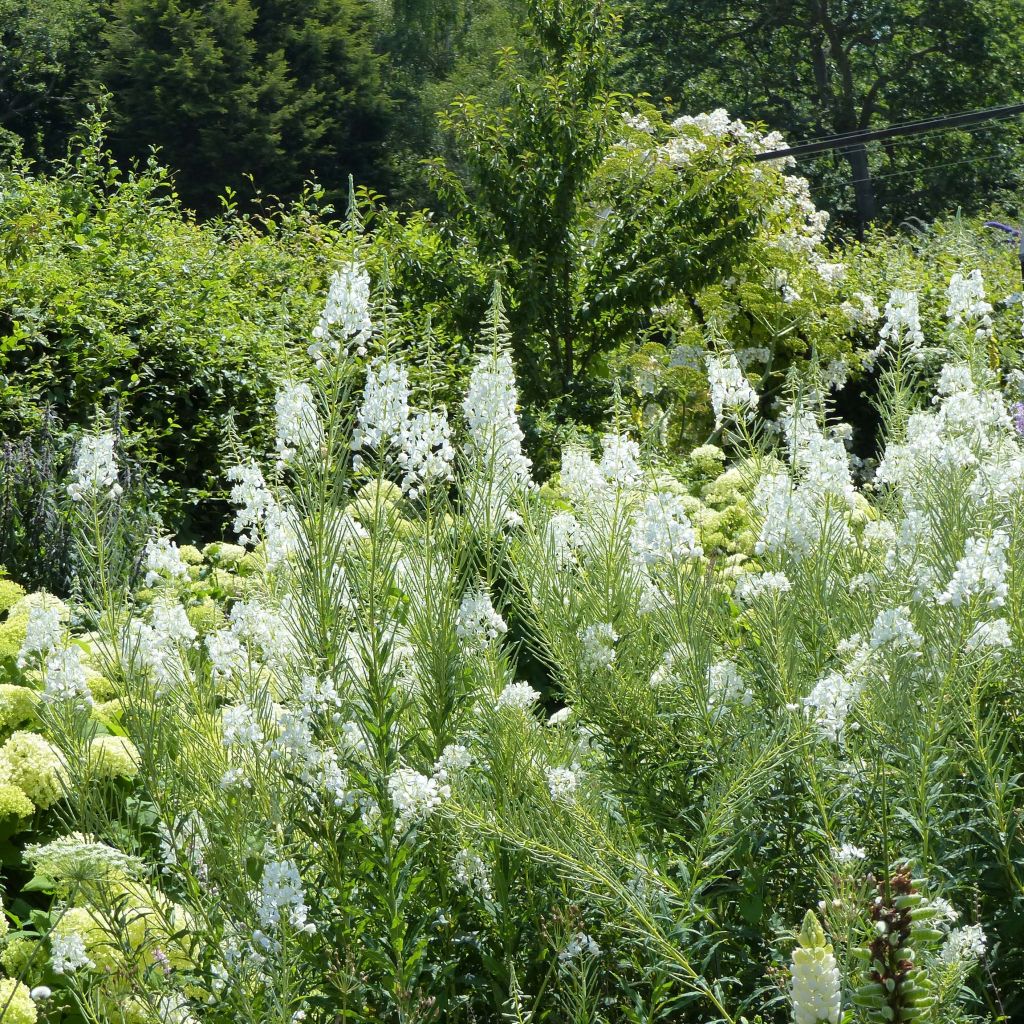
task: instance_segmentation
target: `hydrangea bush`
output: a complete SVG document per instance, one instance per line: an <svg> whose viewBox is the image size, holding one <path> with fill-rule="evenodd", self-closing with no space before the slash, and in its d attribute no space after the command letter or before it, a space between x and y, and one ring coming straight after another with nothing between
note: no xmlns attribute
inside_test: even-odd
<svg viewBox="0 0 1024 1024"><path fill-rule="evenodd" d="M1020 663L1023 446L988 350L986 313L977 303L949 314L944 369L931 387L907 299L895 299L872 361L885 407L884 451L876 467L851 461L824 376L791 382L777 427L761 420L742 368L723 350L707 378L710 401L722 419L722 447L703 446L678 464L660 464L618 425L603 436L600 451L569 445L554 478L539 482L523 449L514 372L497 301L483 330L460 407L447 408L410 378L354 269L340 278L314 345L317 371L282 388L276 407L277 443L229 472L238 543L197 552L159 535L131 558L118 536L118 463L100 439L81 447L72 480L84 570L74 619L41 599L27 613L15 661L32 688L36 732L15 732L0 753L6 776L37 806L51 805L51 835L23 851L32 891L48 894L46 910L12 918L1 955L11 1018L111 1022L560 1021L963 1021L1021 1013ZM105 725L93 670L118 704L117 730ZM145 588L132 592L133 557Z"/></svg>

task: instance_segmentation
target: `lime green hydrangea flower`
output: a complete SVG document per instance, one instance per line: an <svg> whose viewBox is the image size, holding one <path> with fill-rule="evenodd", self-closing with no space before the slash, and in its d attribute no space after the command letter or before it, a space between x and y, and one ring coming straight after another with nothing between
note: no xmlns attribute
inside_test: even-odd
<svg viewBox="0 0 1024 1024"><path fill-rule="evenodd" d="M7 974L11 976L24 978L31 965L39 969L45 964L45 958L41 958L36 954L37 940L24 933L16 933L8 937L6 944L0 954L0 962Z"/></svg>
<svg viewBox="0 0 1024 1024"><path fill-rule="evenodd" d="M227 596L235 598L241 596L243 588L242 582L237 575L222 568L214 568L208 579L210 584L213 588L222 592Z"/></svg>
<svg viewBox="0 0 1024 1024"><path fill-rule="evenodd" d="M202 555L215 566L222 568L235 568L246 555L246 549L240 545L223 542L213 542L205 546L202 550Z"/></svg>
<svg viewBox="0 0 1024 1024"><path fill-rule="evenodd" d="M697 477L710 478L720 474L725 464L725 454L723 450L715 445L707 444L695 448L689 455L689 464L692 471Z"/></svg>
<svg viewBox="0 0 1024 1024"><path fill-rule="evenodd" d="M70 617L70 609L61 599L45 591L38 591L26 595L14 603L9 610L9 618L23 617L27 619L32 609L38 607L52 609L56 609L59 613L61 621L67 621Z"/></svg>
<svg viewBox="0 0 1024 1024"><path fill-rule="evenodd" d="M211 599L207 599L198 604L187 608L186 613L190 622L200 636L204 636L217 631L226 624L226 617L221 607Z"/></svg>
<svg viewBox="0 0 1024 1024"><path fill-rule="evenodd" d="M372 507L378 502L382 505L393 505L399 503L403 497L401 489L397 484L387 480L372 480L359 488L356 493L356 500L367 502Z"/></svg>
<svg viewBox="0 0 1024 1024"><path fill-rule="evenodd" d="M22 646L26 638L28 619L27 614L17 616L9 616L7 620L0 624L0 672L4 671L2 667L5 663L8 667L8 674L17 675L18 671L15 664Z"/></svg>
<svg viewBox="0 0 1024 1024"><path fill-rule="evenodd" d="M36 1004L31 998L29 988L23 983L13 979L0 979L0 1007L4 1007L1 1019L4 1024L36 1024L38 1017Z"/></svg>
<svg viewBox="0 0 1024 1024"><path fill-rule="evenodd" d="M16 731L0 748L0 782L12 784L20 788L37 807L46 809L64 797L68 779L65 762L59 749L43 737L32 732Z"/></svg>
<svg viewBox="0 0 1024 1024"><path fill-rule="evenodd" d="M17 786L5 783L0 785L0 821L7 823L13 822L22 823L31 817L35 809L34 805L24 792Z"/></svg>
<svg viewBox="0 0 1024 1024"><path fill-rule="evenodd" d="M99 778L108 779L123 778L128 779L133 778L138 774L140 763L138 751L134 744L126 737L113 735L105 735L94 738L88 748L89 768L92 775Z"/></svg>
<svg viewBox="0 0 1024 1024"><path fill-rule="evenodd" d="M5 733L18 727L35 720L40 697L36 691L25 686L6 684L0 684L0 732Z"/></svg>
<svg viewBox="0 0 1024 1024"><path fill-rule="evenodd" d="M186 565L195 566L203 564L204 560L203 554L198 548L193 545L183 545L179 547L179 554L182 560Z"/></svg>
<svg viewBox="0 0 1024 1024"><path fill-rule="evenodd" d="M90 709L91 717L107 729L114 731L118 726L123 715L124 708L120 698L116 698L95 704Z"/></svg>
<svg viewBox="0 0 1024 1024"><path fill-rule="evenodd" d="M26 595L25 589L12 580L4 578L0 578L0 614L6 612L18 601Z"/></svg>
<svg viewBox="0 0 1024 1024"><path fill-rule="evenodd" d="M113 683L98 671L87 666L85 670L86 681L94 700L102 702L112 699L117 693Z"/></svg>

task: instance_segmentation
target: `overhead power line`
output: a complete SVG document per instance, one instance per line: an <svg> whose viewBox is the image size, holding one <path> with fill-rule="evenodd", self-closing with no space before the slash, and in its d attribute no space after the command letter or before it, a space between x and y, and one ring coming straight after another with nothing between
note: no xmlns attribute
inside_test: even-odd
<svg viewBox="0 0 1024 1024"><path fill-rule="evenodd" d="M783 149L757 154L754 159L759 162L782 159L788 157L796 158L830 150L845 150L862 146L867 143L903 136L956 128L991 120L1008 118L1024 113L1024 103L1009 105L947 115L875 129L843 133L804 143Z"/></svg>

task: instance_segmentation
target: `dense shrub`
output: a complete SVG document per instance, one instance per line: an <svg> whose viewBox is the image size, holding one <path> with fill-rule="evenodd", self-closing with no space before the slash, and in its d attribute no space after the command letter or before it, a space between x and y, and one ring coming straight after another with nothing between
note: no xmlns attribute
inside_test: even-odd
<svg viewBox="0 0 1024 1024"><path fill-rule="evenodd" d="M220 513L203 504L222 485L222 455L232 435L262 448L268 439L261 425L276 382L296 358L304 358L306 337L317 319L323 288L346 248L341 231L322 220L310 205L274 211L257 220L230 214L215 222L199 225L181 210L166 172L153 164L135 174L120 175L102 151L102 137L96 124L76 155L50 177L21 168L0 173L0 429L10 438L30 437L39 428L46 408L70 431L92 420L97 409L118 409L131 453L150 478L159 509L188 532L203 532Z"/></svg>

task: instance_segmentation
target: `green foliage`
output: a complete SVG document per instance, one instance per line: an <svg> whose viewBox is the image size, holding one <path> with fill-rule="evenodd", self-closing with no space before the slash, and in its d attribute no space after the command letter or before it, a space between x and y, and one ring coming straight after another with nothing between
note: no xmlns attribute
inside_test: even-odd
<svg viewBox="0 0 1024 1024"><path fill-rule="evenodd" d="M987 0L939 0L926 4L873 0L829 4L803 0L663 0L627 2L621 80L632 90L672 97L672 102L688 112L725 106L748 121L763 121L793 141L1016 102L1024 77L1020 44L1024 15L1018 3ZM853 179L862 179L864 211L876 207L883 219L895 222L909 216L932 216L959 206L983 210L997 188L1019 189L1021 180L1019 152L1024 135L1017 119L911 139L812 158L801 163L823 205L838 214L847 226L858 224Z"/></svg>
<svg viewBox="0 0 1024 1024"><path fill-rule="evenodd" d="M105 156L95 124L80 153L49 177L17 169L2 174L0 197L0 429L10 437L38 437L38 469L7 459L0 489L17 502L5 502L0 517L5 545L36 530L32 541L43 558L49 557L37 538L59 546L59 533L42 528L59 486L53 477L67 458L68 445L54 436L62 428L78 430L93 421L97 408L117 413L127 444L144 468L158 512L200 535L210 526L211 509L203 503L223 485L223 458L230 438L263 449L269 443L263 419L277 380L306 359L303 340L316 321L326 280L348 246L343 232L319 219L320 194L308 194L305 205L272 210L255 220L234 215L202 226L183 213L163 171L153 164L139 174L121 175ZM26 578L46 582L22 559ZM51 489L43 503L27 497Z"/></svg>
<svg viewBox="0 0 1024 1024"><path fill-rule="evenodd" d="M101 6L93 0L0 0L0 166L11 156L19 152L32 156L50 155L62 148L79 117L84 113L88 92L86 84L96 57L102 20Z"/></svg>

